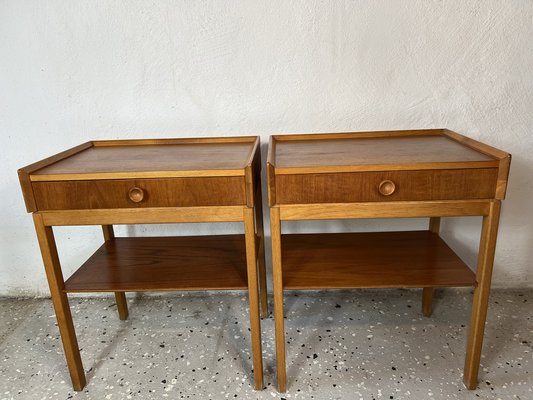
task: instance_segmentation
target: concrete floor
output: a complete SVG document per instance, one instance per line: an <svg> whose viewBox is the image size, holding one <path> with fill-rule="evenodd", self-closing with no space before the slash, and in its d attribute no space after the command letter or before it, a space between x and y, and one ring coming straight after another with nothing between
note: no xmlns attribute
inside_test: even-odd
<svg viewBox="0 0 533 400"><path fill-rule="evenodd" d="M365 290L293 293L286 296L286 320L288 392L280 395L275 389L274 326L272 317L262 323L265 372L265 390L256 393L251 387L252 379L246 297L242 293L188 294L173 293L160 296L129 296L130 319L119 322L113 298L72 298L71 303L88 382L83 392L72 391L50 300L0 299L0 399L157 399L166 397L176 399L464 399L533 399L533 291L492 291L479 386L476 391L467 391L462 384L462 370L471 296L471 290L437 290L434 315L430 318L422 318L420 311L421 290Z"/></svg>

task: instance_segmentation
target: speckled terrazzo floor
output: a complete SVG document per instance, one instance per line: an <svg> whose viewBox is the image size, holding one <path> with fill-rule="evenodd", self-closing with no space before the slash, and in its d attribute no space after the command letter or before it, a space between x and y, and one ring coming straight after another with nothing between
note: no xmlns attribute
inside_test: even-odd
<svg viewBox="0 0 533 400"><path fill-rule="evenodd" d="M123 322L118 320L113 298L72 298L71 303L88 382L83 392L72 392L50 300L0 299L0 399L157 399L161 398L216 399L472 399L533 399L533 291L492 291L479 390L467 391L462 385L461 376L471 297L470 290L437 290L434 315L424 319L420 313L420 290L367 290L291 293L286 296L286 320L288 392L282 395L275 391L274 326L271 317L262 323L266 389L258 393L251 388L252 381L246 297L242 294L226 293L212 295L171 293L160 296L129 295L130 319Z"/></svg>

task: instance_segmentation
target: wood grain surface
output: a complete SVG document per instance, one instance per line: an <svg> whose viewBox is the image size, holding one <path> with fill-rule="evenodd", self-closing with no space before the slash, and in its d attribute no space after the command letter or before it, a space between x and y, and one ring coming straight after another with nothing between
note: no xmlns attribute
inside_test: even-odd
<svg viewBox="0 0 533 400"><path fill-rule="evenodd" d="M346 202L366 202L370 201L383 202L410 200L447 200L470 199L485 199L494 198L498 173L497 168L485 168L483 169L463 169L441 170L360 172L312 174L277 175L275 181L275 196L277 204L341 203ZM380 193L379 188L380 184L388 179L395 184L395 191L390 195L386 196Z"/></svg>
<svg viewBox="0 0 533 400"><path fill-rule="evenodd" d="M241 169L245 167L254 143L228 142L226 143L158 144L150 145L126 145L96 146L88 148L69 157L35 171L32 175L43 175L105 173L111 173L177 171L212 170Z"/></svg>
<svg viewBox="0 0 533 400"><path fill-rule="evenodd" d="M116 208L176 207L203 206L246 205L245 184L245 177L198 177L191 178L105 180L33 182L33 190L37 208L39 210L109 209ZM128 195L131 188L141 188L144 192L143 200L139 202L132 201Z"/></svg>
<svg viewBox="0 0 533 400"><path fill-rule="evenodd" d="M438 235L429 231L414 231L410 232L345 233L335 234L300 234L282 235L281 246L281 258L283 262L283 288L288 289L355 288L439 287L454 286L473 286L475 282L475 275L466 265L445 243Z"/></svg>
<svg viewBox="0 0 533 400"><path fill-rule="evenodd" d="M103 244L65 283L65 292L121 291L153 291L247 289L246 254L244 235L220 235L222 236L116 238Z"/></svg>
<svg viewBox="0 0 533 400"><path fill-rule="evenodd" d="M406 136L402 137L362 138L346 138L326 140L306 140L276 141L275 168L287 168L362 165L400 164L435 163L468 163L498 161L493 157L485 154L463 145L445 136Z"/></svg>

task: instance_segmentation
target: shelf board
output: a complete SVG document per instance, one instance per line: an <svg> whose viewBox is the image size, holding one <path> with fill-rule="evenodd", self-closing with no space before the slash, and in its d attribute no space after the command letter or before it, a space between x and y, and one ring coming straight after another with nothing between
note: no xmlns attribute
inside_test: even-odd
<svg viewBox="0 0 533 400"><path fill-rule="evenodd" d="M128 291L150 291L247 289L246 259L244 235L218 235L216 236L169 237L150 237L118 238L105 242L65 283L65 292Z"/></svg>
<svg viewBox="0 0 533 400"><path fill-rule="evenodd" d="M402 232L350 233L330 234L287 234L282 236L283 288L288 289L314 289L426 287L454 287L475 285L475 275L469 268L446 244L437 234L427 231Z"/></svg>

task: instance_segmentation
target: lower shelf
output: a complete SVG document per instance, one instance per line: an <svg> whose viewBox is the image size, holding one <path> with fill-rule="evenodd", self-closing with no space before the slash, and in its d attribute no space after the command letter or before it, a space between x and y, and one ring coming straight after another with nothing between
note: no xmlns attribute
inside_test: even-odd
<svg viewBox="0 0 533 400"><path fill-rule="evenodd" d="M126 291L151 291L247 289L247 281L245 241L244 235L220 235L218 236L117 238L103 244L65 283L65 292Z"/></svg>
<svg viewBox="0 0 533 400"><path fill-rule="evenodd" d="M350 233L330 234L292 234L282 235L283 288L290 289L365 288L432 287L475 286L475 275L469 268L437 234L426 231L403 232Z"/></svg>

